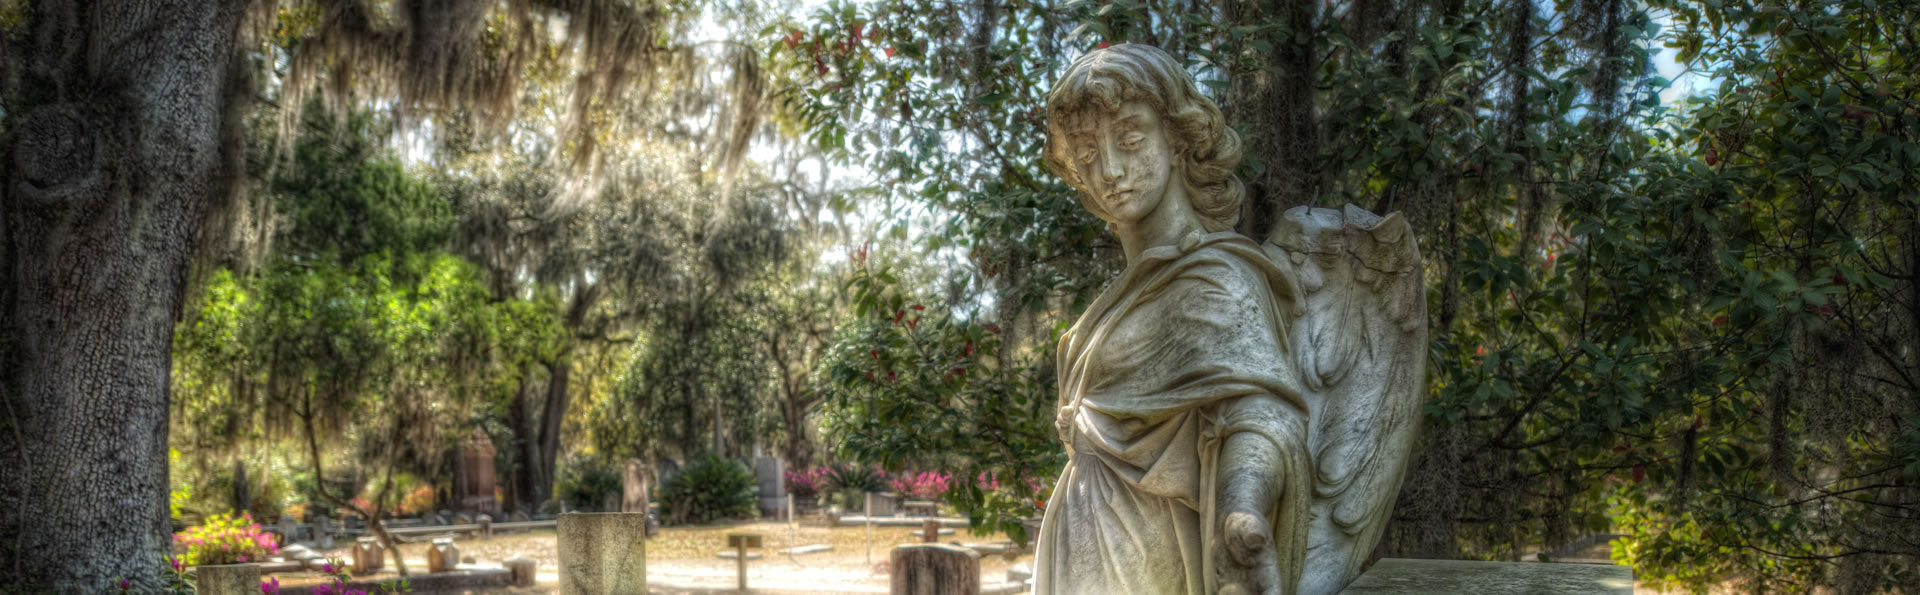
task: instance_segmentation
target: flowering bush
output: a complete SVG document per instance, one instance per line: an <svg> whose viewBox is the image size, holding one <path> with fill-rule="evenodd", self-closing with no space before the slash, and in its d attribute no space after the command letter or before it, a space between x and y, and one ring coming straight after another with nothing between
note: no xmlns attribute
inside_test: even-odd
<svg viewBox="0 0 1920 595"><path fill-rule="evenodd" d="M287 506L282 511L282 516L289 516L297 521L305 519L309 505L305 503L300 503Z"/></svg>
<svg viewBox="0 0 1920 595"><path fill-rule="evenodd" d="M174 541L187 549L180 559L186 565L213 565L263 561L267 555L278 553L279 549L275 535L263 531L260 524L254 522L249 512L236 519L224 513L207 518L205 524L194 526L174 535Z"/></svg>
<svg viewBox="0 0 1920 595"><path fill-rule="evenodd" d="M817 497L826 487L826 468L815 468L808 470L787 470L784 474L788 490L791 495L802 500L810 500Z"/></svg>
<svg viewBox="0 0 1920 595"><path fill-rule="evenodd" d="M434 502L434 487L430 484L418 486L403 497L397 509L397 514L405 516L413 516L432 509Z"/></svg>
<svg viewBox="0 0 1920 595"><path fill-rule="evenodd" d="M950 488L952 476L946 473L929 471L914 475L910 475L893 479L890 483L892 489L910 499L927 500L939 500Z"/></svg>

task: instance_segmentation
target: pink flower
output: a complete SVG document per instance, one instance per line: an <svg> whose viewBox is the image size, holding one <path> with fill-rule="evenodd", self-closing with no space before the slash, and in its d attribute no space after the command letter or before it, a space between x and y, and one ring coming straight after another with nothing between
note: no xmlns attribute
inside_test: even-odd
<svg viewBox="0 0 1920 595"><path fill-rule="evenodd" d="M270 578L269 581L263 581L260 586L261 593L264 595L278 595L279 584L276 578Z"/></svg>
<svg viewBox="0 0 1920 595"><path fill-rule="evenodd" d="M328 574L334 574L334 566L330 563L323 563L322 567L323 573Z"/></svg>

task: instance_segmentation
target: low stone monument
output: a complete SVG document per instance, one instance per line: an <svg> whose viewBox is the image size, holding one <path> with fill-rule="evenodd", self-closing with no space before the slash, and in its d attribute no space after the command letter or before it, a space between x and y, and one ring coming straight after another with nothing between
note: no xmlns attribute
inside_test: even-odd
<svg viewBox="0 0 1920 595"><path fill-rule="evenodd" d="M283 514L279 517L278 526L282 544L292 544L299 540L299 533L298 520L289 514Z"/></svg>
<svg viewBox="0 0 1920 595"><path fill-rule="evenodd" d="M1118 239L1128 266L1060 339L1057 373L1061 391L1056 430L1069 455L1044 511L1034 563L1034 593L1336 593L1358 575L1383 530L1417 436L1425 385L1426 321L1421 261L1409 223L1397 215L1379 216L1357 209L1289 209L1264 242L1234 232L1246 190L1233 173L1241 158L1240 139L1175 58L1150 45L1120 44L1089 52L1071 64L1047 97L1045 164L1079 191L1081 205L1107 223Z"/></svg>
<svg viewBox="0 0 1920 595"><path fill-rule="evenodd" d="M537 561L523 555L517 554L503 562L504 567L509 570L511 577L511 583L513 587L530 588L536 585Z"/></svg>
<svg viewBox="0 0 1920 595"><path fill-rule="evenodd" d="M890 591L891 595L979 595L982 584L980 573L979 554L968 548L941 544L912 544L897 546L892 552L889 559Z"/></svg>
<svg viewBox="0 0 1920 595"><path fill-rule="evenodd" d="M467 442L458 449L458 464L456 469L454 498L460 510L487 513L497 515L501 512L498 500L495 496L496 478L494 463L496 450L487 434L478 426L469 435Z"/></svg>
<svg viewBox="0 0 1920 595"><path fill-rule="evenodd" d="M311 531L315 545L321 549L329 549L333 547L331 519L325 514L318 514L313 517Z"/></svg>
<svg viewBox="0 0 1920 595"><path fill-rule="evenodd" d="M359 537L356 541L352 556L352 570L355 575L365 575L380 570L384 566L385 550L383 544L375 537Z"/></svg>
<svg viewBox="0 0 1920 595"><path fill-rule="evenodd" d="M428 566L429 572L444 572L453 570L460 562L460 553L452 538L443 537L433 539L428 550Z"/></svg>
<svg viewBox="0 0 1920 595"><path fill-rule="evenodd" d="M491 515L481 514L474 519L478 527L477 533L479 538L484 540L493 538L493 528Z"/></svg>
<svg viewBox="0 0 1920 595"><path fill-rule="evenodd" d="M559 516L556 525L560 592L564 595L608 595L646 592L645 538L646 532L646 515L639 513L564 513Z"/></svg>

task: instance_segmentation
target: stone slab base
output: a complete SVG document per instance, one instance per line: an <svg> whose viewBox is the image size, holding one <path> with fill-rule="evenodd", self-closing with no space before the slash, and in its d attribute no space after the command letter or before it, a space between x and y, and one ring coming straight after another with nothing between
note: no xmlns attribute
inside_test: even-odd
<svg viewBox="0 0 1920 595"><path fill-rule="evenodd" d="M1630 595L1634 593L1634 577L1631 567L1612 565L1566 564L1407 559L1382 559L1342 591L1342 595L1387 595L1449 593L1466 593L1474 595L1532 595L1563 594Z"/></svg>

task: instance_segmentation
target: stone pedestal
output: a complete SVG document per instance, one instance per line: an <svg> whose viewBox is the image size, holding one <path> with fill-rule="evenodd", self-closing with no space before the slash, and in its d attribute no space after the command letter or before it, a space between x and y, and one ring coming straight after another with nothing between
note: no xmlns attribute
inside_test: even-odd
<svg viewBox="0 0 1920 595"><path fill-rule="evenodd" d="M385 554L383 544L375 537L362 537L357 539L352 555L352 570L355 575L365 575L379 570L383 567Z"/></svg>
<svg viewBox="0 0 1920 595"><path fill-rule="evenodd" d="M428 550L428 562L429 572L444 572L453 570L459 563L460 559L459 550L451 538L438 538L433 540L431 546Z"/></svg>
<svg viewBox="0 0 1920 595"><path fill-rule="evenodd" d="M298 520L291 515L283 514L279 517L278 528L281 538L280 544L284 545L291 545L299 540Z"/></svg>
<svg viewBox="0 0 1920 595"><path fill-rule="evenodd" d="M898 545L891 553L889 568L891 576L889 592L893 595L978 595L981 591L979 554L968 548L939 544Z"/></svg>
<svg viewBox="0 0 1920 595"><path fill-rule="evenodd" d="M508 569L511 575L511 584L516 587L529 588L535 586L536 581L537 565L536 561L523 555L516 555L504 561L503 566Z"/></svg>
<svg viewBox="0 0 1920 595"><path fill-rule="evenodd" d="M605 595L646 592L645 544L646 520L644 513L566 513L559 515L557 522L560 593L564 595Z"/></svg>
<svg viewBox="0 0 1920 595"><path fill-rule="evenodd" d="M476 427L469 436L467 443L458 449L459 466L456 470L454 498L460 510L482 512L496 515L500 513L499 503L494 494L496 480L494 467L495 447L484 431Z"/></svg>
<svg viewBox="0 0 1920 595"><path fill-rule="evenodd" d="M786 489L784 478L784 461L777 457L757 457L754 461L754 470L759 494L758 498L759 510L764 518L778 518L784 513Z"/></svg>
<svg viewBox="0 0 1920 595"><path fill-rule="evenodd" d="M197 591L200 595L257 595L260 591L260 572L258 566L251 564L237 564L233 565L205 565L195 567Z"/></svg>
<svg viewBox="0 0 1920 595"><path fill-rule="evenodd" d="M623 465L623 497L619 511L627 513L647 513L650 505L648 470L644 463L636 459L630 459Z"/></svg>
<svg viewBox="0 0 1920 595"><path fill-rule="evenodd" d="M1613 565L1406 559L1382 559L1342 591L1342 595L1387 595L1441 593L1469 593L1475 595L1512 595L1554 593L1573 593L1603 595L1633 595L1634 579L1631 567Z"/></svg>

